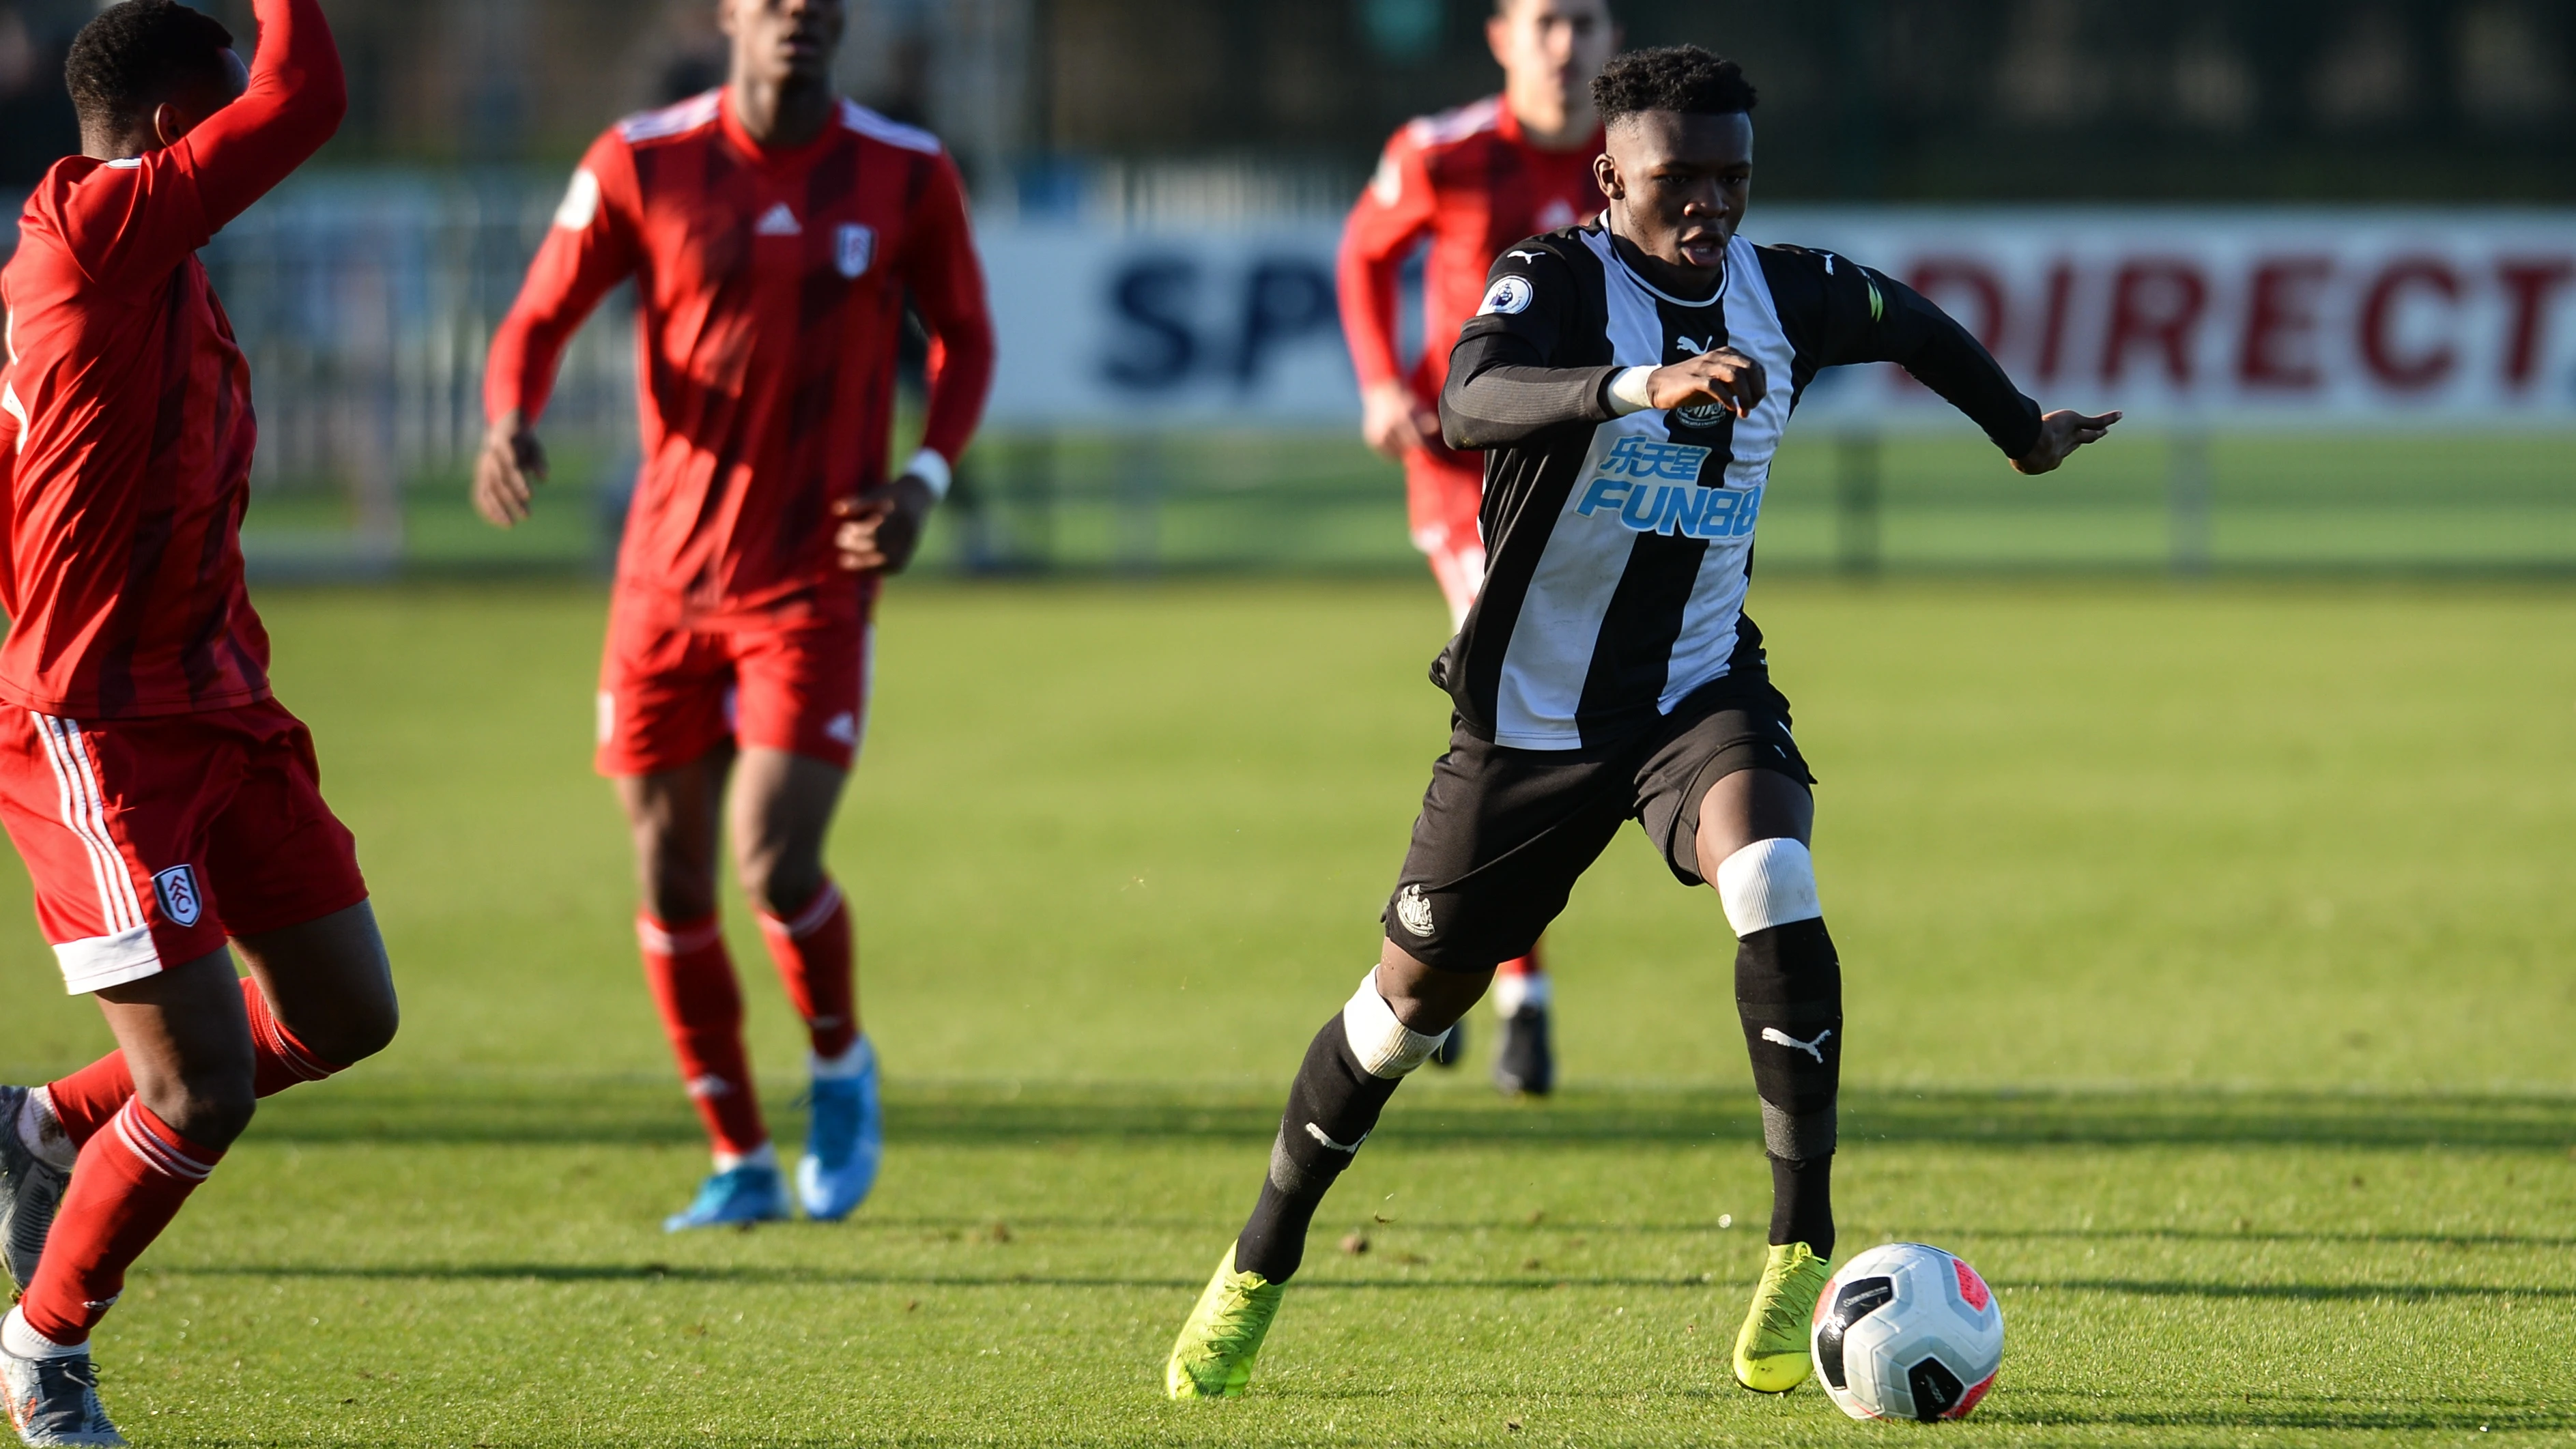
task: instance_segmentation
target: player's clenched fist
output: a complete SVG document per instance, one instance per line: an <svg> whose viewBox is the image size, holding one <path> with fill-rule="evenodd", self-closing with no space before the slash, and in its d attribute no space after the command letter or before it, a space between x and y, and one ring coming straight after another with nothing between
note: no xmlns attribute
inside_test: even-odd
<svg viewBox="0 0 2576 1449"><path fill-rule="evenodd" d="M2119 410L2096 416L2086 416L2071 410L2060 410L2042 416L2040 439L2029 452L2012 461L2013 468L2026 475L2036 475L2052 471L2079 447L2102 440L2123 415Z"/></svg>
<svg viewBox="0 0 2576 1449"><path fill-rule="evenodd" d="M910 473L853 498L844 498L833 503L834 543L840 566L844 571L898 573L907 566L918 545L929 514L937 499L927 483Z"/></svg>
<svg viewBox="0 0 2576 1449"><path fill-rule="evenodd" d="M506 529L527 518L531 509L533 482L546 477L547 465L543 448L533 431L525 426L520 414L514 411L492 422L477 461L471 496L478 512L491 524Z"/></svg>
<svg viewBox="0 0 2576 1449"><path fill-rule="evenodd" d="M1767 391L1767 378L1762 363L1731 347L1721 346L1686 360L1656 369L1648 378L1647 389L1651 407L1658 409L1682 408L1713 402L1744 418L1759 403Z"/></svg>

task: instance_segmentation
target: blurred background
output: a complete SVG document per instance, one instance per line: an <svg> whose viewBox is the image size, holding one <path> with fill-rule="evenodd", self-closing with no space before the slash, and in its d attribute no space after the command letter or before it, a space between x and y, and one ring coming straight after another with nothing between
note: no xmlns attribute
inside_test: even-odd
<svg viewBox="0 0 2576 1449"><path fill-rule="evenodd" d="M1630 44L1695 41L1742 60L1764 95L1753 237L1832 245L1917 283L1972 324L2045 402L2128 406L2134 433L2069 475L2021 481L1917 389L1865 376L1818 389L1780 466L1762 546L1765 568L2558 573L2576 560L2576 2L2554 0L1823 0L1801 5L1626 0ZM852 96L942 135L972 186L1005 349L997 397L924 567L970 572L1413 571L1397 468L1364 450L1330 290L1333 237L1386 136L1408 118L1495 91L1477 0L856 0L841 76ZM621 300L584 330L546 426L559 465L543 512L515 535L485 530L464 507L463 476L479 433L480 358L580 150L615 117L716 84L723 52L705 0L336 0L329 8L353 74L352 115L321 161L228 230L206 255L252 357L264 429L250 542L269 577L604 569L633 469L630 337ZM59 67L88 0L0 0L0 207L76 143ZM206 0L249 48L248 0Z"/></svg>

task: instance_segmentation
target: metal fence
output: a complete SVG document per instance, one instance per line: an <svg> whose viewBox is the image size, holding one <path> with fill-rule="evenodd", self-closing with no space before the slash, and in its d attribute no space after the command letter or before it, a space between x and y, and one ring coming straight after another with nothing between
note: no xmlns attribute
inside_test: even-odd
<svg viewBox="0 0 2576 1449"><path fill-rule="evenodd" d="M598 571L610 556L635 465L631 304L622 293L573 341L544 428L557 468L534 520L505 535L471 517L464 489L480 436L483 351L550 219L560 181L552 176L368 175L303 177L235 223L204 254L252 365L262 435L246 538L255 569L272 577L508 570ZM1976 440L1876 435L1846 418L1793 428L1764 514L1763 567L1845 570L2342 570L2576 573L2576 441L2562 434L2358 436L2174 432L2117 439L2056 476L2022 480ZM923 566L969 572L1413 571L1399 470L1362 449L1347 427L1301 432L1153 430L1103 417L1095 427L988 428L961 468L959 490L935 527Z"/></svg>

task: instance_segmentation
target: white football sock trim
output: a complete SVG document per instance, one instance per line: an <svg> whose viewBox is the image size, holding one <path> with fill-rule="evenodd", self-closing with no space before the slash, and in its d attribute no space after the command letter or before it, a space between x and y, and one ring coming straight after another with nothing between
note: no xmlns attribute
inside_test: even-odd
<svg viewBox="0 0 2576 1449"><path fill-rule="evenodd" d="M1804 844L1792 838L1772 838L1757 841L1736 851L1721 863L1716 883L1726 915L1739 938L1779 925L1822 917L1810 851Z"/></svg>
<svg viewBox="0 0 2576 1449"><path fill-rule="evenodd" d="M1550 1004L1552 994L1548 975L1543 972L1498 974L1494 980L1491 995L1499 1015L1507 1019L1515 1016L1527 1006L1545 1010Z"/></svg>
<svg viewBox="0 0 2576 1449"><path fill-rule="evenodd" d="M76 1357L87 1351L87 1340L67 1345L57 1344L41 1335L26 1322L22 1310L14 1305L0 1323L0 1348L20 1359L42 1359Z"/></svg>
<svg viewBox="0 0 2576 1449"><path fill-rule="evenodd" d="M776 1171L779 1161L774 1142L769 1142L747 1154L734 1154L718 1151L712 1154L715 1172L723 1173L741 1166L765 1167Z"/></svg>
<svg viewBox="0 0 2576 1449"><path fill-rule="evenodd" d="M824 1058L809 1052L810 1075L816 1080L845 1080L864 1076L874 1063L873 1047L864 1033L838 1057Z"/></svg>
<svg viewBox="0 0 2576 1449"><path fill-rule="evenodd" d="M1405 1027L1375 987L1373 967L1342 1011L1342 1019L1349 1047L1366 1071L1379 1078L1399 1079L1419 1067L1439 1046L1446 1034L1426 1035Z"/></svg>

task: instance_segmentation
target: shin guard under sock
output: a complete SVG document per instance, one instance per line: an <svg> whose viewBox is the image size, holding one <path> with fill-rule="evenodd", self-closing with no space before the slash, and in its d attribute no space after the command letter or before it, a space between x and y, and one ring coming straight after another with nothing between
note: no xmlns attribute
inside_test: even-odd
<svg viewBox="0 0 2576 1449"><path fill-rule="evenodd" d="M1842 1038L1841 981L1838 960L1822 919L1812 918L1758 929L1741 938L1736 965L1736 996L1760 1101L1766 1154L1773 1160L1775 1195L1771 1242L1805 1241L1819 1257L1830 1256L1833 1238L1829 1188L1830 1165L1837 1139L1837 1095Z"/></svg>
<svg viewBox="0 0 2576 1449"><path fill-rule="evenodd" d="M855 1005L854 943L850 914L838 886L828 878L813 899L790 919L760 915L763 938L791 1002L808 1028L813 1054L826 1060L838 1058L854 1044L860 1032Z"/></svg>
<svg viewBox="0 0 2576 1449"><path fill-rule="evenodd" d="M1368 1073L1352 1052L1342 1018L1337 1014L1316 1034L1294 1080L1270 1158L1268 1174L1251 1217L1239 1237L1234 1261L1237 1271L1254 1271L1272 1283L1286 1282L1301 1263L1305 1237L1321 1201L1373 1129L1402 1077L1386 1078Z"/></svg>
<svg viewBox="0 0 2576 1449"><path fill-rule="evenodd" d="M300 1083L320 1080L345 1069L311 1052L274 1014L255 978L242 977L240 983L254 1048L254 1092L265 1099ZM133 1080L121 1051L113 1052L44 1088L55 1119L74 1144L83 1146L134 1096Z"/></svg>
<svg viewBox="0 0 2576 1449"><path fill-rule="evenodd" d="M1325 1194L1376 1126L1381 1111L1403 1078L1427 1060L1443 1038L1405 1028L1377 991L1373 970L1344 1008L1316 1034L1292 1084L1263 1187L1235 1249L1234 1268L1257 1273L1272 1283L1285 1283L1301 1263L1306 1233Z"/></svg>
<svg viewBox="0 0 2576 1449"><path fill-rule="evenodd" d="M34 1276L20 1304L27 1324L44 1338L63 1345L81 1344L122 1291L127 1269L160 1234L224 1154L183 1138L138 1101L130 1100L83 1147Z"/></svg>
<svg viewBox="0 0 2576 1449"><path fill-rule="evenodd" d="M645 972L688 1092L719 1156L730 1159L752 1156L769 1141L758 1106L742 1031L744 1002L715 917L668 925L640 915L637 924Z"/></svg>

